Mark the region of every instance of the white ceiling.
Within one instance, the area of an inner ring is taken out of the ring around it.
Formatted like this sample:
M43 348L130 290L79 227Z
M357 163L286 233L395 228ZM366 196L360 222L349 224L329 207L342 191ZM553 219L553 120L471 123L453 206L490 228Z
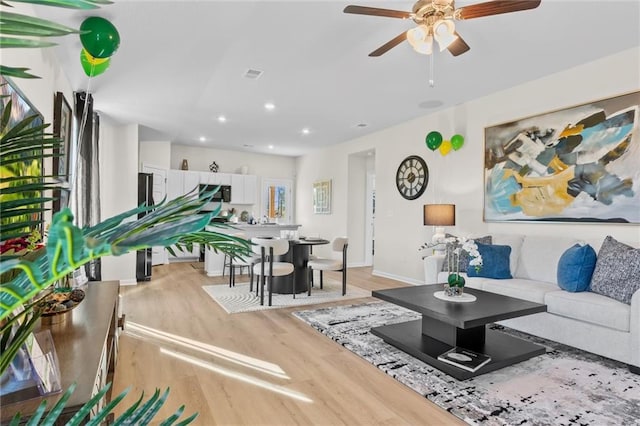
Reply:
M101 16L111 21L120 33L121 43L106 73L91 79L85 76L79 61L81 46L78 36L61 37L56 52L75 90L89 90L95 97L95 109L117 121L142 125L141 140L170 140L175 143L287 155L301 155L309 150L346 141L447 107L640 45L640 4L637 0L611 1L544 0L538 9L458 22L456 28L472 49L457 58L446 51L434 54L434 87L429 86L429 57L414 52L406 41L378 58L368 57L368 53L414 25L410 20L343 14L344 6L353 4L410 11L413 1L204 1L157 1L122 0L92 12L38 7L37 14L77 28L87 16ZM258 80L249 80L242 75L250 68L265 71ZM263 106L265 102L273 102L277 108L269 113ZM216 120L221 113L229 119L223 125ZM458 0L457 7L479 2ZM300 132L305 126L312 131L306 136Z

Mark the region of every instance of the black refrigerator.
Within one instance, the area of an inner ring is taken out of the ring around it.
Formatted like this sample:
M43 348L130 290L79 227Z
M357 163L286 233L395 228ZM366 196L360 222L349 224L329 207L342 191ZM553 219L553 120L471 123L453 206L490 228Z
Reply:
M152 270L152 248L148 248L146 249L137 251L136 266L136 277L137 281L147 281L151 280ZM138 173L138 205L144 204L149 205L153 204L153 199L152 195L153 187L153 174L149 173ZM139 213L138 218L144 217L147 213Z

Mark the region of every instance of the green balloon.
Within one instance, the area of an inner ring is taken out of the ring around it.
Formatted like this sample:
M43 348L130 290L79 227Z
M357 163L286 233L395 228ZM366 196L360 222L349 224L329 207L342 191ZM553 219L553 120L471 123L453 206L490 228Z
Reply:
M120 43L120 37L118 32L114 26L106 19L99 17L89 17L83 21L80 27L80 39L83 46L89 54L95 58L107 58L113 55L118 48Z
M89 56L85 49L82 49L80 59L83 69L86 75L90 77L94 77L103 73L106 71L110 64L110 58L97 60Z
M441 134L437 131L433 131L428 133L426 137L426 144L429 149L433 151L434 151L439 148L441 144L443 139Z
M452 146L455 151L459 150L463 145L464 143L464 137L458 134L457 134L453 136L452 135L451 142Z

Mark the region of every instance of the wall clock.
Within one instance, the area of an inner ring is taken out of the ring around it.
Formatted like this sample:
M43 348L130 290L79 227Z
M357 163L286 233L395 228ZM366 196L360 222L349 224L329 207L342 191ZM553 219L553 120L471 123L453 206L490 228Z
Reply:
M428 168L425 162L420 156L413 155L404 159L400 164L397 170L396 177L396 185L398 190L403 197L408 200L413 200L421 196L427 187L429 176Z

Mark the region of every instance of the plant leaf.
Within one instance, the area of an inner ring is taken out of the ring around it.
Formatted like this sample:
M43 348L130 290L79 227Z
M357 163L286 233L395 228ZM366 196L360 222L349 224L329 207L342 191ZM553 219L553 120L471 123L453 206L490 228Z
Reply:
M0 65L0 75L8 77L22 78L33 79L37 79L42 78L33 74L28 73L29 68L21 67L11 67L3 65Z
M12 1L22 3L27 3L48 6L58 7L62 8L81 9L95 9L100 7L93 3L96 3L96 1L84 0L10 0Z
M25 36L62 36L74 33L79 33L79 31L69 27L47 20L16 13L4 12L0 16L0 33L7 34Z
M0 48L37 48L50 47L56 45L57 43L43 41L39 40L19 38L13 37L0 37Z

